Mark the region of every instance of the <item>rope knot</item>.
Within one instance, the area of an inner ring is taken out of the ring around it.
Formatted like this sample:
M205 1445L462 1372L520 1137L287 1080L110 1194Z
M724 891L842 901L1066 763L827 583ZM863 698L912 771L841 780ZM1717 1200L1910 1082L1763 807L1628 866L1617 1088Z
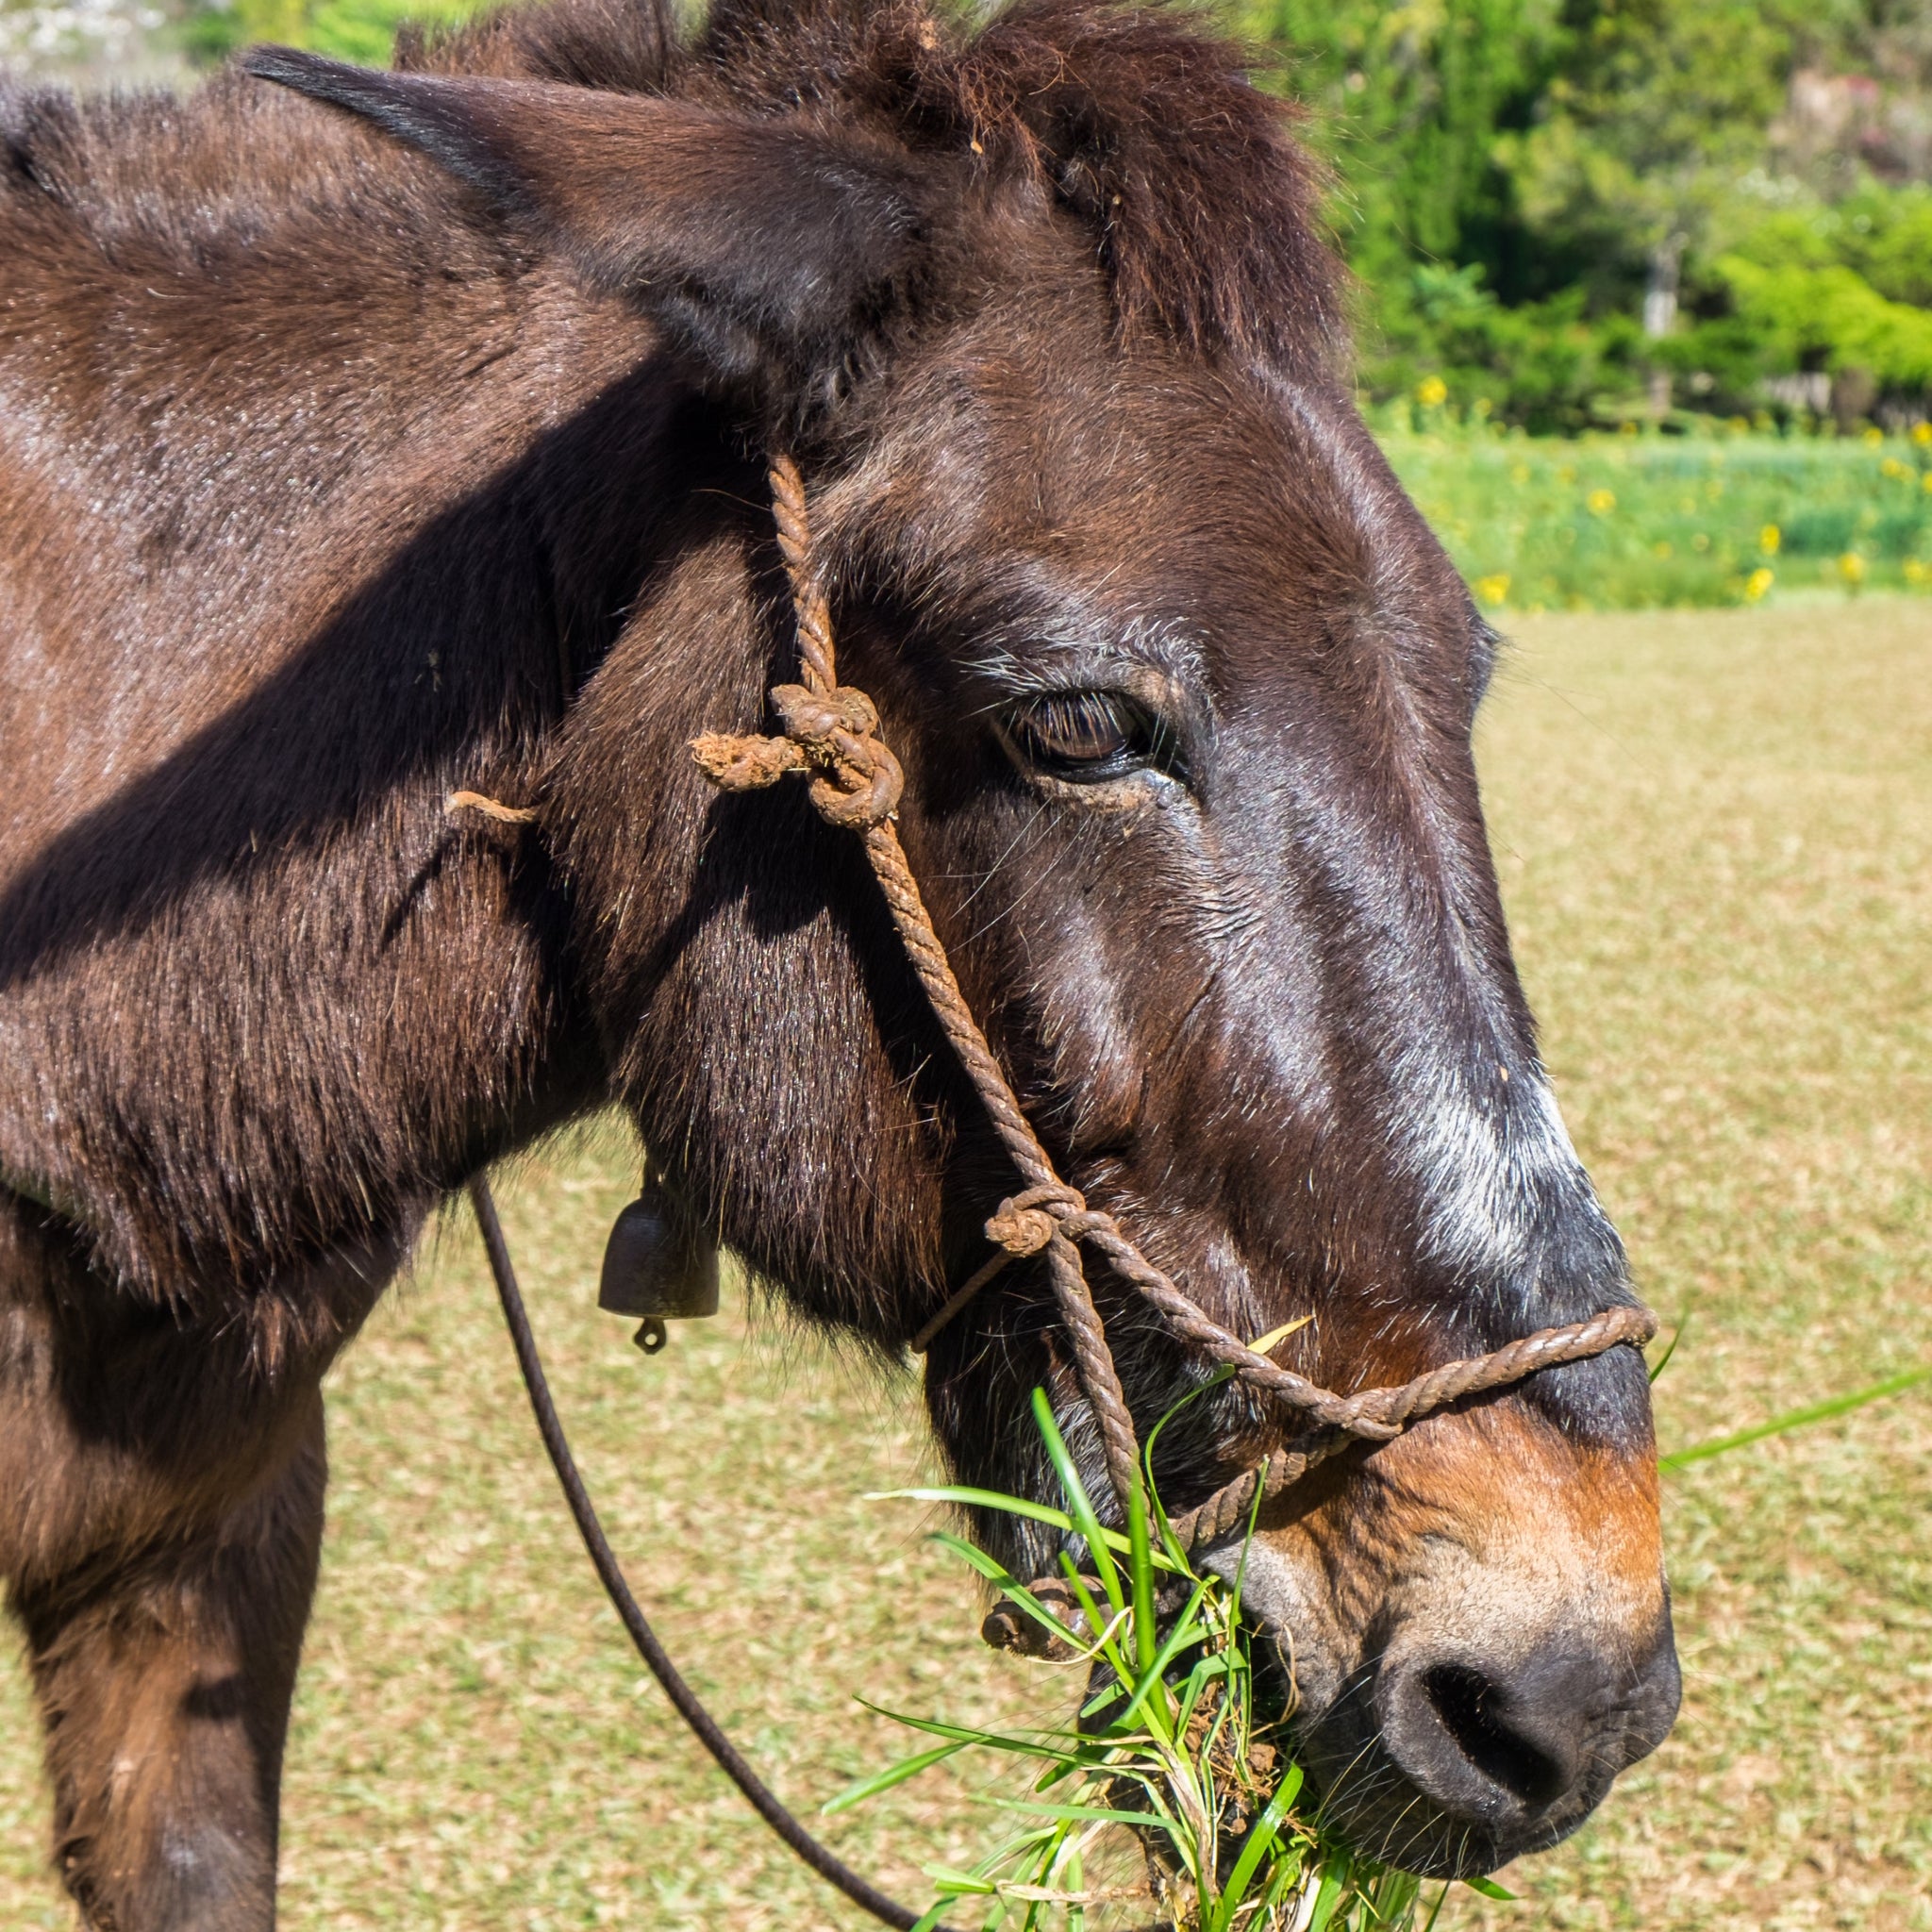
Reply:
M999 1208L984 1224L988 1239L1018 1258L1041 1252L1058 1232L1078 1233L1085 1230L1077 1224L1090 1219L1084 1198L1077 1190L1062 1186L1041 1186L1003 1201Z
M691 754L710 782L724 791L746 791L769 787L788 772L807 769L799 749L784 738L707 732L690 741Z
M811 774L808 795L823 817L840 827L862 830L884 822L896 808L903 790L903 770L893 754L876 736L879 722L875 707L863 691L845 685L820 691L796 684L780 684L769 694L782 729L779 737L706 733L691 741L692 756L712 783L727 791L762 790L791 771Z

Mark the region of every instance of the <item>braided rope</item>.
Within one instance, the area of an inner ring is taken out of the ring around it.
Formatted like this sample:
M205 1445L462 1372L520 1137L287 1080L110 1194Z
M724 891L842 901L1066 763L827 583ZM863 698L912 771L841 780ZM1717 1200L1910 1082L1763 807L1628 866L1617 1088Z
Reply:
M1203 1547L1244 1523L1259 1495L1277 1493L1353 1441L1386 1441L1432 1412L1471 1394L1514 1384L1548 1366L1591 1357L1624 1342L1641 1346L1656 1335L1656 1318L1641 1306L1610 1307L1584 1321L1538 1331L1484 1356L1451 1361L1403 1384L1340 1395L1258 1354L1216 1322L1146 1257L1115 1221L1061 1180L971 1011L928 913L892 821L904 773L877 734L877 711L863 692L838 683L829 605L811 564L809 522L804 480L790 456L778 456L770 468L774 521L795 608L802 681L770 693L783 730L776 736L706 733L691 742L693 757L712 782L728 791L761 789L794 772L809 774L808 796L828 822L858 831L902 944L941 1027L1025 1187L988 1219L985 1233L1008 1258L1042 1253L1080 1382L1098 1426L1109 1478L1124 1509L1141 1479L1139 1445L1102 1321L1087 1283L1077 1243L1088 1242L1198 1352L1232 1372L1241 1384L1307 1417L1298 1446L1285 1446L1171 1524L1186 1547ZM998 1269L990 1262L922 1328L913 1345L921 1351Z
M1191 1552L1208 1548L1245 1525L1259 1497L1277 1494L1298 1482L1312 1467L1358 1440L1342 1431L1335 1431L1307 1449L1277 1448L1261 1463L1218 1490L1195 1508L1171 1519L1169 1526L1182 1548Z

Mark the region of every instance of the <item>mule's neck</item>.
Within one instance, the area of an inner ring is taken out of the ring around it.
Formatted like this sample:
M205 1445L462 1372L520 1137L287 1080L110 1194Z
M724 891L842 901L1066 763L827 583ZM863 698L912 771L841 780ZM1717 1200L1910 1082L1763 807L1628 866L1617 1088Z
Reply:
M688 453L721 448L716 428L653 357L641 323L538 277L506 352L472 370L441 413L350 410L304 514L252 528L258 478L300 464L308 431L217 397L240 446L211 484L171 444L146 472L120 468L75 527L32 511L49 483L87 479L92 445L149 406L133 388L32 448L0 445L0 495L44 537L0 560L11 607L26 612L0 747L22 779L0 863L0 1171L74 1222L102 1275L144 1297L209 1311L300 1282L326 1251L388 1242L476 1163L604 1097L604 1046L577 982L567 890L543 821L521 827L447 807L459 789L539 807L558 740L689 512ZM66 392L27 349L0 351L0 382L40 388L42 422L61 425ZM449 361L451 343L413 345L372 332L369 356ZM315 344L293 341L279 379L291 392L313 390ZM178 538L137 561L119 553L157 519ZM226 525L252 540L210 548L193 531ZM71 548L67 569L25 576Z

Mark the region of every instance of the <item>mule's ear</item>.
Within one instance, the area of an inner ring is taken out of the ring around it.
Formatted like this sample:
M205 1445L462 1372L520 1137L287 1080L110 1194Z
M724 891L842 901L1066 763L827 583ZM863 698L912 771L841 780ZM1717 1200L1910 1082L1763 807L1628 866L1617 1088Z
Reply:
M722 387L754 387L768 402L802 401L859 357L891 318L914 299L928 244L930 193L907 153L817 129L705 109L660 98L546 83L369 71L280 47L262 47L243 58L246 71L358 113L430 156L498 204L538 223L593 281L624 291L650 310Z

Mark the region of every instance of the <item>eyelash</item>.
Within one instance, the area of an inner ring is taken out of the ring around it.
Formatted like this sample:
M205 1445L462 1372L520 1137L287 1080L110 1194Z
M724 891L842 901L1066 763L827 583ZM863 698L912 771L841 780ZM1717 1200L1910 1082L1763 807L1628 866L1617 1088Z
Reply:
M1045 693L1013 708L1005 719L1006 733L1015 751L1026 764L1044 774L1075 783L1100 783L1149 769L1185 778L1177 737L1165 720L1139 700L1124 692L1108 691L1074 691Z

